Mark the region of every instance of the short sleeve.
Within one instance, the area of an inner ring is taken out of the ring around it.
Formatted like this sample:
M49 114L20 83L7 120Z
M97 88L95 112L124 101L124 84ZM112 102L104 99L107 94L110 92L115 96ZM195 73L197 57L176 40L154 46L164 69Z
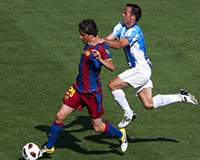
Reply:
M112 34L117 38L120 38L121 33L123 29L122 23L120 22L115 26L114 26Z
M135 29L131 29L126 33L125 38L127 38L129 42L130 47L131 46L136 42L138 38L138 34L136 30Z
M112 55L109 49L109 46L108 45L104 43L103 45L99 46L99 48L98 49L101 54L102 59L110 59L111 60L112 59Z

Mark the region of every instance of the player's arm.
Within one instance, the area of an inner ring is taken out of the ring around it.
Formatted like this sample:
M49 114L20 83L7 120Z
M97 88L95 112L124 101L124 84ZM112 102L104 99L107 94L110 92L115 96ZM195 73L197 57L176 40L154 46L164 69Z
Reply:
M111 59L102 59L100 58L98 59L108 70L113 71L115 70L115 67Z
M96 38L96 42L99 43L104 43L108 44L111 48L119 49L124 47L130 44L129 43L129 42L127 38L118 39L117 40L113 34L109 34L107 37L103 38Z
M110 46L112 48L117 48L115 49L123 48L128 45L130 44L129 41L128 37L124 38L119 38L120 36L120 31L122 27L122 23L121 22L119 23L113 28L113 32L111 33L103 39L103 43L104 42Z
M115 40L117 38L111 33L104 38L104 39L111 40Z
M92 52L95 58L108 69L108 70L113 71L115 70L115 66L112 61L111 59L102 59L100 52L97 50L93 50L93 52Z
M129 43L129 42L127 38L123 38L121 39L116 39L118 40L114 39L110 39L112 40L106 39L104 39L104 42L110 46L112 48L119 49L124 47L130 44Z

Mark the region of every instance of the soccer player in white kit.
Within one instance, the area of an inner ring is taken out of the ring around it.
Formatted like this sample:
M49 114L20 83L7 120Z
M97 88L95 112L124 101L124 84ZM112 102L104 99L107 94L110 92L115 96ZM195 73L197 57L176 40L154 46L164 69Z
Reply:
M114 98L116 102L120 105L124 112L124 117L118 125L118 127L122 128L127 126L135 117L136 119L136 114L130 106L127 100L124 92L122 89L129 86L134 88L138 96L146 109L153 109L168 105L169 104L177 102L190 103L194 105L198 105L198 100L191 94L181 89L179 93L175 94L163 95L159 94L153 97L152 96L152 92L153 84L151 80L151 63L147 55L143 34L141 29L137 23L140 19L142 14L141 8L136 4L126 4L126 5L123 11L123 21L118 23L114 28L112 33L105 38L99 38L97 43L103 43L103 42L107 43L110 47L118 49L123 48L130 69L127 69L109 82L109 87Z

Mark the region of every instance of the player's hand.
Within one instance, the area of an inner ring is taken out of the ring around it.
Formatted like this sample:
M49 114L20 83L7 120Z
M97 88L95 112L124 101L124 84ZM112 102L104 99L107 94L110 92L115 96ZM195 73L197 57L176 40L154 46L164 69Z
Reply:
M101 58L101 55L99 51L94 49L92 50L91 51L94 57L98 60L102 59Z

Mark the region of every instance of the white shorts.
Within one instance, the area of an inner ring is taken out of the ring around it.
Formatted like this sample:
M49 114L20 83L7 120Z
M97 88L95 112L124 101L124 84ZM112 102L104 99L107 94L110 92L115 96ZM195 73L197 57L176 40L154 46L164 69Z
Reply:
M125 82L132 86L134 88L135 88L137 95L142 89L147 88L153 88L153 84L150 78L151 78L151 68L148 66L142 66L144 67L140 67L128 69L123 72L117 76Z

